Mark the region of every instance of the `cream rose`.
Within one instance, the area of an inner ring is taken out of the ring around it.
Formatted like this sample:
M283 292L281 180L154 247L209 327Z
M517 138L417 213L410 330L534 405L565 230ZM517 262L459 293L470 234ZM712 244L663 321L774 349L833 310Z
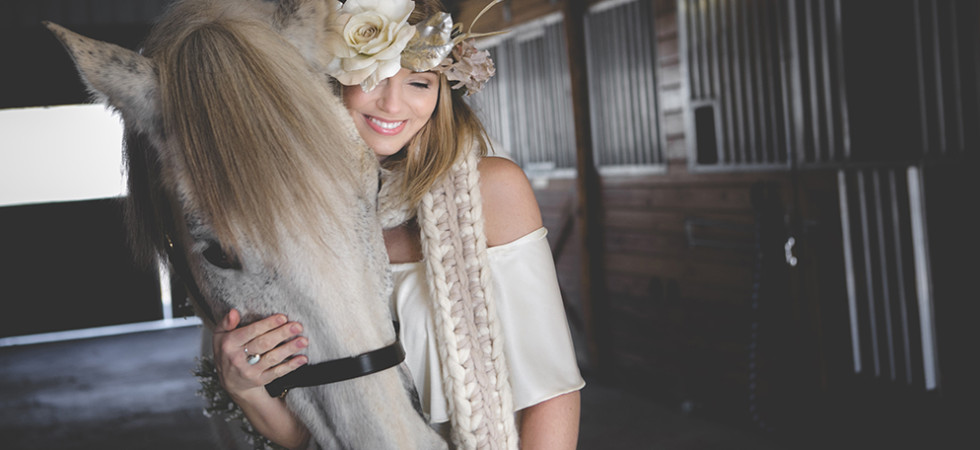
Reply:
M397 73L400 68L401 53L416 32L415 28L408 24L408 19L414 8L414 2L410 0L348 0L328 18L330 24L327 36L327 47L331 54L326 69L329 74L345 85L355 85L360 84L365 91L370 91L383 80Z

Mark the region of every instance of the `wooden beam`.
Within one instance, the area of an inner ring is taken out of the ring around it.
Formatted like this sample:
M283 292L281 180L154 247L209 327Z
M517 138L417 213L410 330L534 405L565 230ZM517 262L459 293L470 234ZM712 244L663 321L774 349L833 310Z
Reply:
M585 19L589 2L585 0L566 0L562 6L565 19L565 29L570 73L576 148L578 205L576 217L577 226L582 238L581 276L582 292L581 299L591 362L598 375L604 377L611 366L606 360L611 353L608 348L609 337L608 306L606 301L603 256L602 211L599 175L594 163L592 143L586 58Z

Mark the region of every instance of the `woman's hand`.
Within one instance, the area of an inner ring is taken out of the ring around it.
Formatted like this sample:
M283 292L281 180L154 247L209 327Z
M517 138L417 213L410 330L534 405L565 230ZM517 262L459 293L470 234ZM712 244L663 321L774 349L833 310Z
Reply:
M245 326L238 328L241 319L239 311L232 309L218 325L213 334L213 348L214 358L221 384L236 400L258 391L268 396L264 389L265 385L307 363L307 356L297 354L308 346L308 339L299 335L302 331L302 325L296 322L288 322L287 317L279 313ZM260 355L257 363L249 364L248 360L250 355Z
M311 434L288 409L283 399L270 397L264 388L266 384L294 370L308 362L308 358L298 353L310 344L307 338L300 336L302 325L296 322L289 322L283 314L277 314L239 328L240 313L233 309L222 320L213 332L213 352L220 383L242 410L257 431L274 442L288 448L303 448L309 440ZM253 364L248 363L248 355L260 355L259 360Z

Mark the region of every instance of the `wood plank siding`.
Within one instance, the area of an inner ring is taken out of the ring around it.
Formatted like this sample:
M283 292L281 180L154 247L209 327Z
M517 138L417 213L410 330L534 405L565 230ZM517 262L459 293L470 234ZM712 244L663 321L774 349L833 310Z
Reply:
M570 58L567 71L585 73L586 85L565 85L573 98L586 88L588 113L591 132L590 161L578 161L574 175L536 163L527 165L548 227L571 317L583 368L626 385L676 407L770 433L859 432L867 445L923 443L956 433L955 407L980 398L967 379L980 374L962 361L980 335L963 317L976 317L976 302L963 302L955 292L968 291L954 241L975 249L977 239L964 231L962 205L939 200L954 192L976 191L977 180L964 172L976 169L980 145L980 40L976 25L980 8L971 0L870 2L831 0L611 0L607 1L523 0L500 4L482 19L478 30L516 29L525 39L541 26L585 27L586 62ZM463 23L469 23L486 2L456 1ZM555 94L521 99L517 103L568 101ZM597 184L568 179L598 174ZM643 87L649 75L654 76L654 93ZM540 124L532 131L549 136L548 125ZM580 143L565 156L580 158ZM881 21L882 7L896 15Z

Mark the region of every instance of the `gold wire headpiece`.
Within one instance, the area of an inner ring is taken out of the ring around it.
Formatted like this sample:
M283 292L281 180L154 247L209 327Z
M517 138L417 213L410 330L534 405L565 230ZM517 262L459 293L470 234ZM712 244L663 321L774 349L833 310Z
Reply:
M473 26L490 8L504 0L493 0L481 10L464 34L461 24L454 24L449 13L439 12L418 23L414 28L406 23L415 5L411 0L370 1L362 0L348 0L343 5L337 4L336 14L331 17L327 44L332 56L327 66L327 72L346 85L360 84L365 91L370 91L382 80L393 75L402 67L416 72L433 71L443 73L456 89L465 87L468 95L479 91L494 74L495 69L487 51L479 51L472 45L473 39L501 34L507 32L472 33Z

